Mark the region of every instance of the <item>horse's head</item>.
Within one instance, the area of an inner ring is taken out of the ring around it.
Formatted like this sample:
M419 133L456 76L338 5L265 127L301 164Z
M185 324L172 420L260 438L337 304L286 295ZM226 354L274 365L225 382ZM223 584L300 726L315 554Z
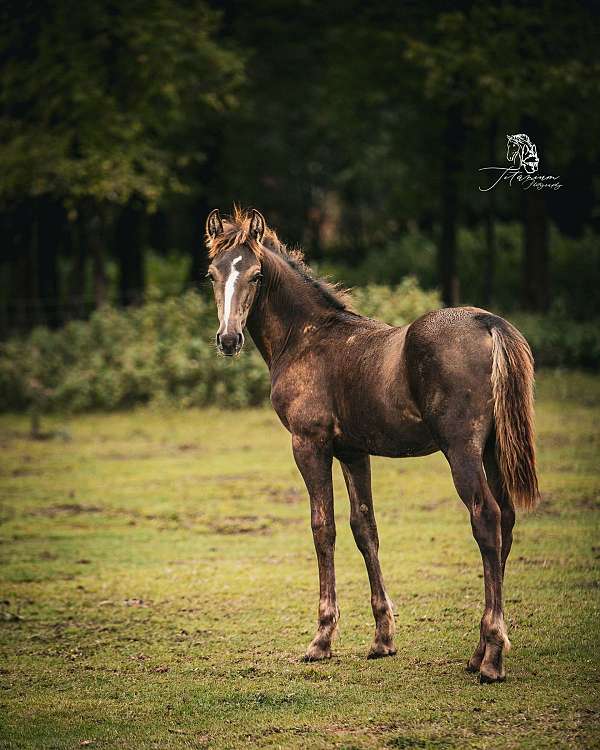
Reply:
M526 134L516 134L512 135L507 135L507 160L515 163L527 173L532 174L537 171L539 164L539 159L536 146L531 141Z
M506 156L507 160L511 162L515 162L520 149L520 145L517 141L517 136L513 135L507 135L507 152Z
M206 239L211 261L207 275L212 282L219 318L219 327L216 337L216 343L220 352L228 357L238 354L244 343L243 329L258 293L262 277L261 270L261 244L266 228L265 219L258 211L253 210L247 215L237 216L231 221L221 219L218 209L213 209L206 220Z

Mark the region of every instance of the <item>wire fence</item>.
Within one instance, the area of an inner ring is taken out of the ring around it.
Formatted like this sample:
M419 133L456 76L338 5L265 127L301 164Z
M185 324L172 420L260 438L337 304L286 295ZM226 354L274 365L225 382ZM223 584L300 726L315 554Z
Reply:
M97 309L103 305L108 305L121 308L141 304L149 299L162 299L179 295L191 291L203 292L208 289L208 282L199 283L187 282L186 283L153 285L138 290L132 289L124 293L111 288L102 292L42 297L13 297L0 300L0 338L4 340L12 336L26 334L36 327L41 326L55 328L74 320L85 320Z

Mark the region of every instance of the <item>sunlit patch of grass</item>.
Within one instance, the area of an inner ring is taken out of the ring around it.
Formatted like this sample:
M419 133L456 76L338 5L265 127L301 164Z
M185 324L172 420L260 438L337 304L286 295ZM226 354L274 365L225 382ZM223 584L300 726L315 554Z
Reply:
M317 579L305 492L291 456L289 437L270 410L169 412L142 410L126 414L47 418L44 430L69 437L31 442L25 417L3 417L0 421L1 468L0 748L249 748L492 748L589 747L599 745L598 650L600 538L598 534L600 379L583 375L543 373L538 380L538 424L543 504L535 514L519 517L506 580L506 612L513 649L507 658L508 680L504 685L482 686L462 668L477 640L482 603L481 563L465 510L454 491L442 456L397 461L373 459L374 492L380 527L382 565L397 612L398 656L375 662L365 660L372 633L368 582L348 526L348 505L340 472L336 467L338 589L343 619L334 657L329 663L303 664L299 659L312 634L316 611Z

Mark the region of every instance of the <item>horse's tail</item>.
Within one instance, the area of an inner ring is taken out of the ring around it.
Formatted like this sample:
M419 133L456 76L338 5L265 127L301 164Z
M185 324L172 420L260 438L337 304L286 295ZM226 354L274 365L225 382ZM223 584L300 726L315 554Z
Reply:
M492 339L492 371L491 378L496 441L496 452L502 480L506 491L516 505L524 509L534 509L540 499L536 469L534 422L534 369L531 349L522 334L508 322L496 318L489 327Z

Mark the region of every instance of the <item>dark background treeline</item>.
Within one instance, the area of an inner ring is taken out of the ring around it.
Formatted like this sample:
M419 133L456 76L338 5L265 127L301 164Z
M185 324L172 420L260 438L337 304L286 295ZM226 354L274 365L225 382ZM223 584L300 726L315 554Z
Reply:
M260 208L288 242L301 244L316 267L354 285L364 282L394 283L413 272L424 287L439 287L446 304L468 303L559 314L584 321L597 313L599 278L600 40L597 3L433 3L263 0L255 3L161 0L20 2L2 3L0 86L0 205L2 230L0 332L4 336L42 324L55 327L108 301L128 305L140 302L149 283L173 294L202 282L206 263L202 248L203 223L208 210L218 205L226 213L233 201ZM506 133L527 133L538 148L541 174L559 175L563 189L526 192L516 183L480 193L483 165L506 165Z

